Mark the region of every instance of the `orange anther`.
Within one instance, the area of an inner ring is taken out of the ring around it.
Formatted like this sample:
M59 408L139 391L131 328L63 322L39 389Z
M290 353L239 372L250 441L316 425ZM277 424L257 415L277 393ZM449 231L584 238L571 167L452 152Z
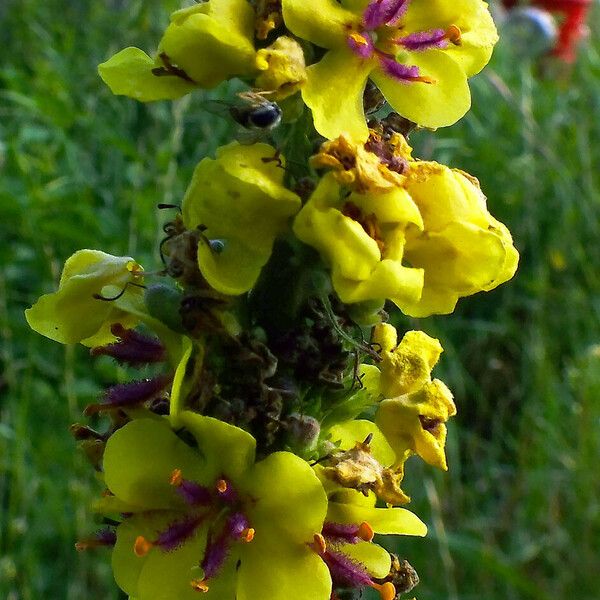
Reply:
M311 545L317 554L322 555L327 551L327 546L325 538L322 534L315 534L313 538L313 544Z
M251 542L254 538L255 534L255 529L253 528L247 528L242 532L241 536L241 540L247 543Z
M452 43L456 45L460 45L462 41L461 37L462 33L459 27L455 25L450 25L446 31L446 38Z
M420 82L428 84L433 84L437 83L437 80L428 76L419 76L411 79L411 81Z
M75 547L76 551L81 552L86 550L90 547L89 546L88 542L84 541L80 541L75 544Z
M175 486L180 486L182 482L182 471L177 468L173 470L173 471L170 478L170 485Z
M226 493L229 487L227 481L223 480L225 479L221 479L217 481L216 486L217 491L222 494Z
M381 600L394 600L396 597L396 588L391 582L387 582L383 584L379 584L374 582L370 585L380 594Z
M205 593L209 591L209 587L204 579L195 579L190 581L190 584L193 590L196 591Z
M349 36L353 41L359 45L363 45L364 46L368 45L368 42L366 38L362 35L356 32L353 32L349 34Z
M138 536L134 543L134 552L138 557L142 557L146 555L150 550L153 546L153 543L149 541L143 536Z
M363 522L359 527L357 534L359 538L367 542L371 542L374 537L374 531L368 522Z

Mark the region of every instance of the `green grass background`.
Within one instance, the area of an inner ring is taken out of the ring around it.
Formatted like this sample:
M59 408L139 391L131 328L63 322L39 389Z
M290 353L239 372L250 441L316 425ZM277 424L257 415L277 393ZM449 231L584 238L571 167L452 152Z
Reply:
M421 321L416 325L439 337L447 351L435 373L453 389L460 412L449 431L449 473L438 473L414 460L408 464L405 488L414 496L412 508L430 524L430 534L426 540L404 540L394 548L411 560L423 579L415 594L421 600L548 600L569 595L577 600L597 600L600 592L600 434L600 292L600 42L590 42L570 76L541 80L529 62L500 45L491 66L473 82L474 108L464 120L452 129L414 135L417 154L466 170L480 178L493 213L509 225L523 259L516 279L499 290L462 301L454 315ZM68 433L68 424L82 419L81 408L122 374L107 361L91 361L83 348L64 348L28 331L22 309L55 286L65 257L83 246L134 256L147 265L156 264L155 245L163 219L155 204L180 200L194 164L226 138L227 126L201 110L207 94L198 93L179 102L145 106L110 94L96 76L96 65L123 46L136 44L151 52L175 0L37 0L1 0L0 5L0 525L0 598L9 600L118 599L106 553L75 553L73 542L96 529L88 508L99 487Z

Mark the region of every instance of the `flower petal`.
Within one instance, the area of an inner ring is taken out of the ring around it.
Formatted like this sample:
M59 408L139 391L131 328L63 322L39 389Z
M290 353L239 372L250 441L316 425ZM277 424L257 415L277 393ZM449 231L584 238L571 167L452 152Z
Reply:
M170 484L171 473L176 469L181 469L187 479L204 481L204 463L201 456L177 437L170 428L167 420L137 419L127 424L112 435L107 442L103 462L106 485L115 496L130 504L151 509L161 509L178 507L180 501Z
M489 61L495 44L498 40L498 34L486 2L479 0L454 0L450 3L446 0L412 0L404 19L403 24L407 32L424 31L437 28L446 30L453 25L460 29L460 45L450 44L445 51L462 67L468 77L478 73Z
M395 459L395 453L375 423L367 420L353 420L341 423L330 428L331 440L335 442L339 441L341 450L349 450L353 448L357 442L364 442L369 435L373 435L370 445L373 456L384 466L388 466L394 463Z
M389 574L391 566L391 557L388 551L375 543L367 542L360 542L356 544L344 544L339 547L339 551L364 566L369 575L375 578L384 578Z
M237 600L255 600L259 599L278 600L329 600L331 595L331 579L328 568L320 557L307 544L292 544L283 537L258 540L258 532L255 540L243 549L242 559L238 575Z
M255 55L253 44L254 11L246 0L211 0L209 2L175 12L159 46L159 53L163 52L199 86L210 88L234 75L252 75L255 71L254 61Z
M414 513L402 508L377 508L350 503L331 502L330 504L327 518L333 522L352 524L368 522L376 533L387 535L404 535L425 536L427 532L427 527Z
M217 252L208 244L200 243L198 253L200 270L211 286L225 294L240 294L249 290L256 281L262 268L269 258L275 238L288 227L288 220L299 210L301 202L298 196L285 188L283 184L284 169L277 167L276 150L267 144L242 145L235 143L218 149L216 159L205 158L197 166L183 202L182 210L185 226L191 229L201 225L206 228L204 232L206 238L222 240L223 249Z
M422 269L402 266L398 261L384 259L376 264L372 270L369 277L361 281L342 277L334 270L332 277L334 287L341 300L346 303L352 303L380 299L390 299L398 304L418 302L423 288L424 274Z
M159 65L143 51L134 47L128 47L114 55L107 61L98 66L99 75L114 95L123 95L144 102L178 98L190 92L195 88L195 84L175 76L156 76L151 72Z
M340 47L330 51L317 63L307 68L307 80L302 90L302 96L306 105L311 109L315 127L320 134L329 139L333 139L345 133L356 141L366 141L368 133L363 106L363 92L369 75L375 64L372 60L364 60L359 58L348 49Z
M239 428L214 418L200 415L189 411L184 411L178 417L177 421L187 428L194 436L198 444L200 455L204 456L203 476L205 480L211 482L219 476L224 475L235 481L254 465L256 443L255 439L247 432Z
M265 538L274 537L288 540L288 543L301 545L312 542L313 535L321 531L327 508L327 497L321 483L311 467L306 462L290 452L275 452L255 465L254 469L247 473L243 486L244 491L258 500L247 516L256 531L255 540L260 541Z
M344 44L348 25L355 25L359 23L360 17L345 9L335 0L319 0L315 2L308 2L304 0L282 0L283 18L288 29L298 37L311 42L323 48L331 48Z
M114 341L114 337L110 332L110 325L116 322L123 322L127 315L115 302L96 299L93 295L102 293L105 287L109 293L118 294L124 290L124 297L143 299L142 289L127 285L134 279L134 268L142 270L131 257L118 257L99 251L86 249L77 252L67 259L62 273L58 291L44 295L29 309L24 312L30 327L39 333L56 341L66 344L91 340L95 342ZM128 319L128 325L135 325L136 319Z
M419 68L420 76L431 78L435 83L428 83L416 81L403 83L391 77L378 68L370 75L394 110L406 118L425 127L439 127L451 125L460 119L468 111L471 101L466 75L460 65L441 50L431 50L426 52L407 52L402 54L402 62Z
M159 532L164 530L181 515L175 512L157 512L134 516L127 519L117 528L117 541L112 554L112 564L115 580L122 590L140 600L171 600L175 598L183 600L193 600L198 597L189 584L194 577L193 569L197 565L206 541L208 525L200 526L193 537L180 547L169 552L165 552L157 548L151 549L145 556L137 556L134 551L134 545L138 536L142 536L149 540L154 540Z
M422 317L434 314L448 314L453 311L459 298L471 295L480 291L491 289L509 279L514 273L511 266L516 264L507 260L507 254L512 246L507 247L506 242L493 231L485 230L469 223L450 223L441 233L434 232L407 243L406 256L411 263L425 268L425 280L422 297L418 302L412 303L394 300L405 314L415 317ZM506 266L509 261L512 269L507 270Z

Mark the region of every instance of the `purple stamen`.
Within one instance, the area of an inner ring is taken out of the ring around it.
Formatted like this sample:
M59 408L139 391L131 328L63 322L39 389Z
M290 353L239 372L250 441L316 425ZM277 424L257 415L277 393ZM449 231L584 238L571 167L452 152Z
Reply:
M413 33L399 39L396 42L408 50L415 51L421 51L434 48L443 49L448 46L448 41L446 31L442 29L435 29L433 30Z
M166 552L172 551L178 548L191 538L195 533L202 520L199 516L194 517L189 517L182 520L173 522L164 532L160 533L154 543Z
M182 480L180 484L176 488L177 492L188 505L193 506L209 506L213 500L213 495L209 489L195 482L187 480Z
M205 555L201 563L202 570L203 568L205 580L214 577L218 572L224 563L228 556L231 544L231 538L226 531L220 534L216 539L214 538L209 539L205 553Z
M108 388L105 393L102 402L95 404L88 405L83 413L89 416L95 413L118 408L137 405L150 400L157 396L172 380L172 375L159 375L157 377L121 384Z
M232 538L236 539L240 539L248 530L250 526L248 521L244 514L238 512L233 514L228 518L226 526L226 530Z
M347 36L347 45L355 54L362 58L367 58L371 57L374 51L374 45L370 36L355 33Z
M350 524L342 524L330 522L325 522L322 531L322 535L329 540L333 542L343 542L353 544L355 544L363 540L358 535L360 529L360 525Z
M223 478L217 482L216 487L218 497L225 503L231 505L237 501L238 497L237 493L235 489L230 482Z
M367 7L363 14L363 24L366 29L371 31L385 25L391 26L395 26L404 15L408 7L410 0L373 0Z
M324 561L329 569L334 585L341 587L360 588L372 585L373 581L362 565L343 554L335 551L327 550L322 557Z
M407 82L419 80L420 76L420 72L418 66L410 66L399 63L394 59L386 56L380 56L380 63L385 73L396 80L403 82Z
M110 546L115 546L117 538L116 533L112 528L105 528L105 529L99 530L93 537L79 541L75 546L78 551L82 551L91 548Z
M140 366L145 364L161 362L165 361L166 356L164 347L158 339L141 334L132 329L125 329L122 325L117 323L111 327L111 331L115 336L119 338L119 341L105 346L96 347L91 350L92 356L105 355L110 356L120 363L128 364L132 366Z

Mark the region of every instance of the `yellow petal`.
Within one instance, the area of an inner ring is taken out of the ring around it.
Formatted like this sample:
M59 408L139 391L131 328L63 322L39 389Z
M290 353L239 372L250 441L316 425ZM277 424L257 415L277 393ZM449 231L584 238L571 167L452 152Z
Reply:
M430 50L425 52L405 52L399 61L406 65L419 67L421 76L432 78L433 83L417 82L400 82L386 74L378 68L372 72L371 77L394 110L404 117L422 126L435 128L454 124L469 110L471 101L466 74L460 65L442 50Z
M454 0L450 3L446 0L411 1L403 22L407 33L439 28L446 30L453 25L459 28L461 33L459 45L450 44L445 50L455 61L459 63L469 77L479 72L489 61L494 46L498 39L498 34L486 2L479 0Z
M421 299L415 303L396 302L404 313L416 317L427 316L433 314L448 314L453 311L459 298L495 287L511 276L511 271L506 272L507 254L508 250L504 241L495 233L467 223L451 223L443 231L427 235L412 241L406 246L406 256L408 261L425 269L425 282Z
M24 312L30 327L39 333L64 344L77 343L84 341L113 341L115 337L110 334L110 325L117 322L123 322L127 315L119 306L128 306L130 300L137 306L143 305L141 288L128 285L141 275L141 268L131 257L116 257L96 250L79 250L66 261L61 278L58 291L43 296L29 309ZM121 299L113 301L98 299L94 296L106 292L110 298L123 292ZM138 319L127 319L127 324L134 325Z
M363 93L369 75L374 65L372 61L360 59L348 49L342 46L326 53L320 61L307 69L307 80L302 90L302 96L306 105L311 109L316 130L326 138L333 139L345 133L356 141L367 141L368 133L363 106Z
M287 36L280 36L268 47L258 51L256 57L256 66L261 72L255 81L255 87L261 90L271 92L269 98L279 101L297 92L307 79L303 48L297 41Z
M375 578L384 578L389 574L391 566L391 557L388 551L378 545L371 542L359 542L356 544L342 544L336 550L349 557L363 566L370 575Z
M335 269L332 275L333 286L343 302L351 303L377 299L389 299L400 305L417 303L421 296L424 279L424 271L420 268L405 267L397 261L385 259L376 264L367 278L360 280L344 278Z
M254 61L255 53L252 41L254 22L254 12L247 0L210 0L207 4L176 12L159 45L159 54L164 52L177 67L183 70L199 86L210 88L234 75L251 75L255 70Z
M346 26L357 24L359 20L359 16L345 9L335 0L318 0L314 2L308 2L304 0L282 0L282 5L284 21L289 30L298 37L311 42L323 48L331 48L345 44Z
M402 508L376 508L372 506L363 506L351 503L330 502L327 519L332 522L347 524L367 522L377 534L384 534L425 536L427 532L427 526L412 512Z
M108 60L98 66L98 71L102 79L115 95L124 95L143 102L178 98L193 90L195 85L176 76L157 77L151 71L159 65L140 49L133 47L129 47L117 53Z
M186 193L182 207L184 223L190 229L203 225L206 239L220 240L224 247L217 253L204 241L199 245L198 256L200 270L211 286L224 294L236 295L248 291L255 283L262 268L269 258L275 238L287 228L289 219L300 209L301 202L298 196L285 188L283 184L284 170L273 160L275 149L265 144L245 146L235 143L219 149L216 159L206 158L199 163Z
M375 423L362 419L347 421L334 426L329 429L330 439L335 443L339 442L341 450L351 450L358 442L362 443L371 435L371 441L369 444L372 454L378 462L385 466L390 465L394 462L395 456L394 452Z

